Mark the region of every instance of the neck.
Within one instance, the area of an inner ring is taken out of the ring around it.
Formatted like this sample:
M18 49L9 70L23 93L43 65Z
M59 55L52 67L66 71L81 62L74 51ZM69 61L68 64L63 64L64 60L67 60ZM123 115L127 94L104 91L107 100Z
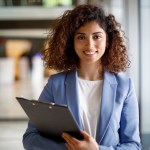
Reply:
M103 78L103 69L102 65L100 66L96 66L98 67L87 65L89 66L83 66L85 67L81 66L78 70L78 77L85 80L92 80L90 81L98 80L102 80Z

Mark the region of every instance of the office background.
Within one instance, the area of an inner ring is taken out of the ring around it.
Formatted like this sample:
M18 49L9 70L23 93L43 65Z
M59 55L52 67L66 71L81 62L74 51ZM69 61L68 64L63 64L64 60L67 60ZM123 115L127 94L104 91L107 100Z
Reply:
M92 3L104 6L106 12L114 14L117 19L121 24L129 40L128 43L129 54L131 61L131 66L127 72L133 79L140 109L140 131L144 150L150 150L150 94L149 90L150 80L150 66L149 68L150 60L150 0L53 0L1 0L0 3L0 134L0 150L11 150L16 149L21 150L23 149L21 141L23 132L25 131L27 124L27 117L15 99L16 96L20 96L37 99L42 89L46 82L47 77L51 74L56 72L52 70L45 70L42 65L43 65L40 58L40 50L46 37L48 29L55 18L62 14L67 9L72 9L75 5L87 3Z

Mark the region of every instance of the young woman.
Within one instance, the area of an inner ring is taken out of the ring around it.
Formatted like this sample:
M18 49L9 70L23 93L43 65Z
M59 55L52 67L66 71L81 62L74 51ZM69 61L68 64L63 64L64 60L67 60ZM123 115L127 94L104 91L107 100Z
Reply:
M62 136L66 141L66 143L57 143L50 139L41 136L30 121L23 138L24 149L33 150L140 150L141 148L139 133L139 117L138 104L132 81L128 76L121 74L125 72L130 63L128 59L124 38L124 34L121 29L120 25L115 19L113 15L106 16L102 8L90 5L80 5L71 10L66 11L61 17L57 19L55 24L52 27L46 44L48 48L43 50L43 59L47 68L54 69L60 72L50 77L38 100L42 100L62 105L68 105L78 124L84 137L84 140L79 140L64 132Z

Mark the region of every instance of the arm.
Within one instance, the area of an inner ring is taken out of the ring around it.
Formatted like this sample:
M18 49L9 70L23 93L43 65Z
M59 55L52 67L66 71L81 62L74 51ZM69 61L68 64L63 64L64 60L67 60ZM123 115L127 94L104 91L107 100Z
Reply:
M26 131L24 135L23 136L23 145L26 150L56 150L54 149L59 150L66 150L66 148L64 144L62 143L58 143L42 136L38 133L37 129L33 126L31 122L29 121L27 130ZM52 89L51 84L52 80L50 77L49 81L44 88L44 89L41 94L39 99L41 100L52 101L53 99Z
M58 143L42 136L41 136L31 123L30 121L28 124L28 127L24 135L23 136L23 145L26 150L56 150L54 149L61 150L67 150L64 143Z

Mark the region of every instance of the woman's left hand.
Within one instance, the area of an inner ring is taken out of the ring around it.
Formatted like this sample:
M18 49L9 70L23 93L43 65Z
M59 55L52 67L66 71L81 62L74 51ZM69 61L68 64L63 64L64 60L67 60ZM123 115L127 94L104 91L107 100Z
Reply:
M83 140L79 140L66 133L63 133L62 137L64 138L66 142L66 146L68 149L69 150L100 150L99 147L99 146L93 137L92 137L87 133L85 131L81 131L82 135L83 133L84 138Z

